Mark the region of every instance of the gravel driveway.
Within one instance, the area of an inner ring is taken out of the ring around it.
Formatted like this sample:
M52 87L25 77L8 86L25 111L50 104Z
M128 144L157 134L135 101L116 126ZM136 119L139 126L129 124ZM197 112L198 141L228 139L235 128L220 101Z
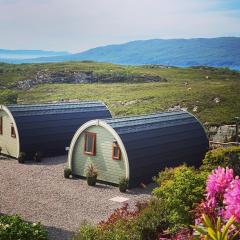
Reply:
M81 223L85 220L92 223L96 223L106 218L114 209L119 207L123 204L109 200L114 197L121 196L129 199L127 202L131 205L140 200L148 199L154 184L149 185L146 189L133 189L126 194L120 193L117 187L99 184L95 187L91 187L87 186L86 181L81 179L65 179L63 176L64 165L66 165L67 156L60 156L58 157L45 159L40 163L34 163L20 164L15 160L10 159L0 160L0 213L11 215L14 214L20 214L25 221L36 222L40 221L49 231L50 239L62 240L71 237L78 229Z

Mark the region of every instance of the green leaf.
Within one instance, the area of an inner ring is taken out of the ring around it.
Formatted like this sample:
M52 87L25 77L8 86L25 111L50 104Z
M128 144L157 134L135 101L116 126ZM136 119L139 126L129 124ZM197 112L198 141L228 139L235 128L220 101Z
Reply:
M208 227L207 230L208 228L208 232L209 236L213 239L211 240L218 240L216 234L216 233L213 229L213 228Z

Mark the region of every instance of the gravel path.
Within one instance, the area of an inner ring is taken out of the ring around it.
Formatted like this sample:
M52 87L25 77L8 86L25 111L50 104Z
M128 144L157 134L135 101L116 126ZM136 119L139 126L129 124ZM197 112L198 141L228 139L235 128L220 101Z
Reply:
M49 231L50 239L64 240L72 236L79 227L81 223L85 220L92 223L96 223L104 219L116 208L120 207L124 203L113 202L108 199L118 196L129 198L128 202L132 207L135 202L149 198L153 185L149 185L146 189L133 189L126 194L120 193L117 187L99 184L95 187L89 187L83 179L64 179L63 174L64 165L66 165L66 156L60 156L58 157L45 159L40 163L34 163L20 164L15 160L10 159L0 160L0 213L11 215L14 214L20 214L25 221L36 222L40 221Z

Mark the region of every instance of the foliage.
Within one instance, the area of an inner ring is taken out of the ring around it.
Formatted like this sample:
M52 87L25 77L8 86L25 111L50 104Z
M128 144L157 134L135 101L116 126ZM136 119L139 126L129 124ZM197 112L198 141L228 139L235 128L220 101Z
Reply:
M91 163L87 166L86 171L86 176L89 177L97 177L98 174L97 171L96 167Z
M236 228L234 225L235 219L233 216L228 220L226 224L224 224L224 221L219 216L217 219L216 224L212 222L210 218L206 215L204 214L202 218L203 220L203 225L196 226L192 226L199 234L195 236L195 239L203 239L203 235L205 240L238 240L240 236L239 234L239 230L236 230Z
M101 232L99 228L96 227L89 224L85 224L85 222L80 228L80 229L78 233L73 239L74 240L94 240L98 239L101 240L100 236Z
M0 104L13 104L17 103L17 99L18 97L17 93L11 90L3 90L5 91L0 91Z
M64 176L65 178L69 178L72 173L71 169L69 167L65 167L64 170Z
M216 125L230 123L234 123L234 117L240 115L240 99L239 90L240 86L239 75L237 75L219 68L208 68L204 67L192 68L166 68L157 66L153 67L149 66L132 66L116 65L107 63L81 62L66 62L64 63L32 64L25 64L17 65L0 63L0 67L4 70L2 74L0 72L0 86L11 89L16 86L18 82L28 79L34 79L37 72L62 72L63 70L67 72L75 72L79 71L90 72L99 76L105 76L111 74L115 76L134 76L136 75L148 78L155 76L168 79L168 82L157 82L141 83L137 80L131 81L127 83L120 83L116 82L109 84L100 83L82 84L42 84L31 89L31 91L21 90L16 91L19 97L19 101L24 103L41 102L48 102L62 99L67 100L71 99L88 100L99 100L103 101L107 104L114 116L120 116L132 114L141 114L150 113L167 110L168 108L179 105L188 109L191 113L195 105L198 106L198 111L193 113L204 123L211 125ZM218 104L213 101L216 96L221 100ZM0 94L6 90L0 90Z
M20 152L18 159L19 164L20 163L24 163L26 160L26 153L24 152Z
M207 152L203 161L203 166L202 164L201 169L206 171L211 172L211 171L219 166L224 167L228 167L232 169L233 169L235 175L240 175L240 147L231 147L227 148L218 148Z
M125 203L122 207L115 209L111 215L109 216L107 220L103 221L102 221L97 225L99 226L101 230L109 230L113 228L114 228L115 224L119 222L120 221L126 222L131 220L140 214L140 212L148 206L149 205L145 202L140 202L136 203L134 211L129 209L129 204L127 203Z
M28 239L35 240L46 240L48 239L46 230L44 230L40 223L28 223L23 221L20 217L16 215L14 216L1 216L0 214L0 239L3 240L10 240L8 239L15 240L30 240Z
M172 231L176 231L182 227L186 227L193 222L193 217L190 213L193 209L195 204L199 202L203 197L205 181L206 175L202 174L196 170L192 167L188 167L185 165L172 169L167 169L162 173L160 173L159 178L156 179L156 181L159 185L159 187L155 188L152 194L162 200L167 207L169 212L167 216L167 224L168 228Z
M119 188L120 192L126 192L126 189L127 191L129 181L128 178L124 177L122 177L121 179L120 177L119 184Z

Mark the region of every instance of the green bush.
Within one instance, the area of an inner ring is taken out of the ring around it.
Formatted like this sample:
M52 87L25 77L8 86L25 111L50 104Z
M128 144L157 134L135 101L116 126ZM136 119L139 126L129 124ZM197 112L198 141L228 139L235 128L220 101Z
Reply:
M17 93L13 92L15 91L7 90L3 90L5 91L0 92L0 104L13 104L17 103L17 99L18 97Z
M203 161L203 165L201 166L201 170L207 171L210 172L219 166L224 167L228 167L233 169L234 170L234 174L239 176L240 174L240 147L231 147L227 148L218 148L207 152Z
M26 160L26 153L24 152L20 152L18 159L19 164L20 163L24 163Z
M66 178L70 178L70 176L72 173L71 169L69 167L65 167L64 170L64 177Z
M40 223L35 224L24 222L18 215L12 216L1 216L0 214L0 239L3 240L10 240L8 239L15 240L46 240L48 239L46 230L44 230Z
M80 228L79 233L72 239L77 240L92 240L99 239L100 231L98 227L87 224L83 224Z
M192 167L188 167L184 165L173 169L166 169L163 173L162 171L156 179L156 182L160 185L153 190L153 195L160 199L168 210L166 218L166 226L173 232L183 227L187 227L188 225L193 223L193 217L190 212L193 210L195 204L199 202L203 197L205 186L206 175L205 172L201 173Z
M126 229L126 224L123 223L123 221L119 221L121 222L116 223L114 227L114 228L106 230L101 230L101 228L87 224L83 224L80 228L79 233L72 239L75 240L137 240L137 239L132 237L131 234L131 229Z
M163 231L168 229L168 215L170 214L170 210L163 200L162 202L162 200L155 198L153 198L149 203L149 204L140 214L134 221L132 225L132 229L134 229L135 234L137 238L135 239L144 240L148 240L157 239L157 237L159 233L163 233Z
M126 192L126 189L127 191L129 181L128 178L124 177L122 177L121 179L120 177L119 184L119 188L120 192L124 192L122 193Z

